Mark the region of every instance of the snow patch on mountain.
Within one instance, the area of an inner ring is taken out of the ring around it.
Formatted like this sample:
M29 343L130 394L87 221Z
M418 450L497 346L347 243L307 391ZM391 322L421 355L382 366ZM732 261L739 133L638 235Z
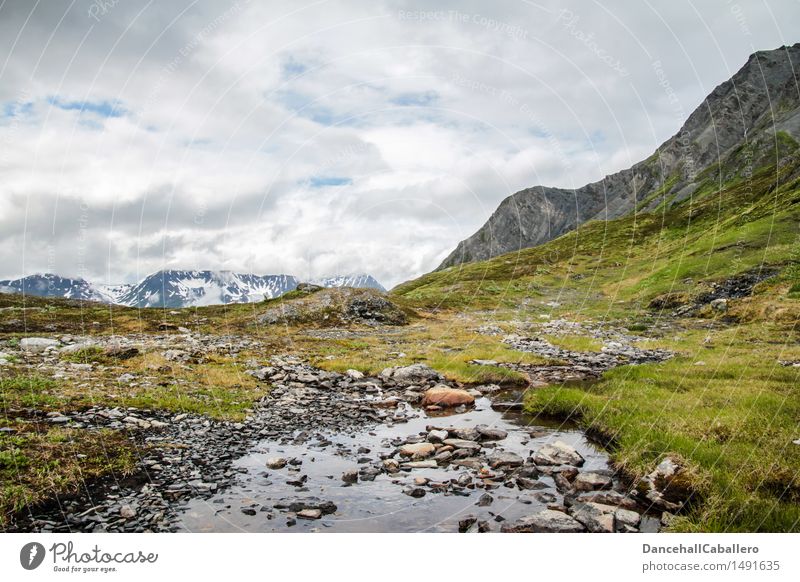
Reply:
M39 296L51 296L94 301L136 307L154 307L175 308L237 303L250 303L275 298L298 287L300 280L290 275L260 275L227 271L162 270L148 276L136 284L109 285L93 284L83 279L71 279L49 274L33 275L19 279L0 281L0 293L23 293ZM371 288L385 291L378 281L365 274L321 278L310 282L326 287L348 287Z

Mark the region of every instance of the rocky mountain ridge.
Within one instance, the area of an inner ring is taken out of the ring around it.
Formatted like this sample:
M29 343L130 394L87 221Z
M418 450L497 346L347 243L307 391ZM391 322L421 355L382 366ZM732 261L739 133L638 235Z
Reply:
M737 178L745 178L757 168L770 164L781 164L780 142L787 139L796 141L800 139L800 87L796 71L800 70L800 43L772 50L755 52L737 73L714 89L674 136L661 145L649 158L631 167L574 190L537 186L520 191L506 198L483 226L473 235L460 243L437 269L485 259L541 244L559 236L590 220L611 220L634 212L651 211L659 207L676 205Z
M30 295L50 297L61 297L78 300L95 301L132 307L154 307L177 308L193 306L256 302L277 297L295 289L302 282L292 275L261 275L223 271L161 270L146 277L137 284L107 285L95 284L81 278L69 278L51 274L38 274L12 280L0 281L0 293L25 293ZM364 274L346 275L313 280L315 284L325 287L352 287L385 290L372 276Z

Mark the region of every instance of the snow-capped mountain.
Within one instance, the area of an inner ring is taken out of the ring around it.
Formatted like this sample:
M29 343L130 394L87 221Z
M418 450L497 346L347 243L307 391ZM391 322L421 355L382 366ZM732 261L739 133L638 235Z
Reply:
M342 287L365 288L371 288L383 291L387 291L379 282L370 275L364 274L354 274L352 275L336 276L312 280L309 282L325 287Z
M25 293L31 295L61 297L82 300L97 301L134 307L158 307L175 308L221 304L259 302L266 298L274 298L296 288L301 281L290 275L262 275L235 273L228 271L218 271L162 270L150 275L137 284L108 285L94 284L84 279L72 279L50 274L34 275L14 280L0 281L0 293ZM384 290L380 283L369 275L357 274L346 276L336 276L315 280L314 283L326 287L363 287Z
M296 288L299 282L295 277L286 275L264 275L242 274L225 271L204 271L164 270L151 275L121 294L117 299L117 303L134 307L168 307L173 308L221 304L257 302L267 298L274 298Z
M0 293L20 293L37 296L53 296L81 300L108 302L108 296L99 289L84 279L80 278L67 278L52 274L35 274L20 279L0 281Z

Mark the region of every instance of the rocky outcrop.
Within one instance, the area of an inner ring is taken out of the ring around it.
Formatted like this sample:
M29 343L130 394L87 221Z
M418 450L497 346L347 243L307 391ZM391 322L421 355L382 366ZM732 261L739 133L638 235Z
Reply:
M636 208L649 211L662 203L676 204L692 196L702 181L725 182L763 165L778 162L781 154L775 146L777 132L785 132L796 140L800 139L800 98L794 72L800 67L800 43L793 46L754 53L743 67L730 79L719 85L689 117L678 133L661 145L653 155L631 167L574 190L537 186L520 191L506 198L482 228L463 242L442 262L438 269L485 259L541 244L559 236L590 220L606 220L621 217Z

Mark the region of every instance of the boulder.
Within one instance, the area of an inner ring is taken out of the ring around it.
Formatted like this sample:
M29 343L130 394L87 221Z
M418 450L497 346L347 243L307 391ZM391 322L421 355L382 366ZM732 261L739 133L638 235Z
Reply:
M423 406L434 405L442 407L456 407L462 405L474 405L475 398L465 390L452 388L440 384L426 391L422 401Z
M488 461L489 466L493 469L519 467L523 465L524 459L520 456L512 452L498 451L489 456Z
M606 505L609 505L628 510L636 510L639 504L633 499L615 491L597 491L589 493L583 493L578 496L575 501L584 503L593 502Z
M449 428L448 432L451 437L454 438L472 441L478 441L480 438L480 434L476 428L470 428Z
M434 429L428 432L427 439L428 441L434 443L439 443L445 441L449 437L449 433L445 430Z
M398 366L384 369L379 375L384 378L390 378L399 383L408 384L421 383L425 383L429 381L438 381L443 378L440 374L428 366L423 364L414 364L407 366Z
M422 443L407 444L400 447L399 452L400 455L405 457L422 458L427 458L435 453L435 446L429 442L420 442Z
M49 348L53 348L59 345L58 341L54 339L37 337L29 337L20 339L20 348L24 351L32 353L39 353L43 352Z
M456 449L465 449L470 451L475 452L479 451L481 447L480 444L474 441L452 438L454 439L446 439L443 441L445 445L453 446Z
M320 519L322 516L322 511L318 509L303 509L297 513L297 517L302 519L306 519L313 520Z
M505 533L573 533L586 531L584 526L574 518L562 512L553 510L545 510L536 514L524 517L514 522L508 523L504 523L501 527L501 531Z
M612 506L595 503L574 503L568 512L589 531L595 533L610 533L614 532L615 526L615 512L618 509Z
M585 460L575 448L561 441L545 444L534 456L534 462L538 465L560 465L564 464L578 466L582 466Z
M578 491L584 491L604 490L611 489L613 484L611 477L600 473L591 472L579 473L573 482L573 487Z
M486 440L504 440L508 435L507 431L491 427L484 425L479 425L475 428L482 439Z

